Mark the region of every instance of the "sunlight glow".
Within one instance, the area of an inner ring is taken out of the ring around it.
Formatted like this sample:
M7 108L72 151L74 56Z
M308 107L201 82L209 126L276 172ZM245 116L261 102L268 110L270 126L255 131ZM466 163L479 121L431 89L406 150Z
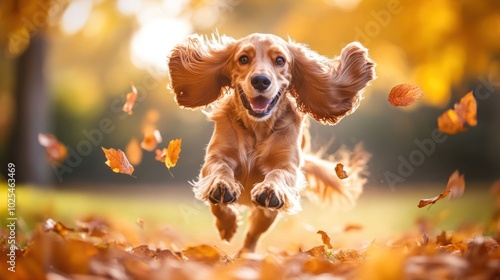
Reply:
M358 6L361 1L362 0L325 0L326 3L330 5L338 8L341 10L348 12L353 10Z
M61 18L61 25L62 31L68 34L74 34L83 28L89 18L89 16L93 6L93 2L90 0L78 0L71 2L65 11Z
M131 42L132 62L136 67L145 68L149 66L155 66L159 70L167 71L166 59L168 54L175 44L179 43L184 39L192 32L190 24L187 20L167 18L159 18L149 21L142 25L140 29L134 35Z
M144 1L140 0L117 0L117 8L119 12L125 15L131 15L137 13L141 8L142 2Z

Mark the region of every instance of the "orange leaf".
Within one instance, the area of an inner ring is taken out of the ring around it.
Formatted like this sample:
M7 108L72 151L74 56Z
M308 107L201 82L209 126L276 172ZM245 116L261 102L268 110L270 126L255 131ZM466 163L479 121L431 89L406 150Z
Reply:
M158 144L162 142L162 138L160 132L157 130L152 131L154 132L146 133L143 140L140 145L141 147L142 148L147 151L153 151L156 147Z
M325 231L319 230L316 233L321 235L323 244L327 246L328 249L332 249L334 247L331 244L331 240L327 233Z
M71 228L67 227L60 222L57 222L50 218L46 220L42 225L43 230L47 232L50 231L52 231L62 236L62 237L66 237L70 232L74 232L75 230Z
M101 147L107 159L108 160L104 163L109 166L113 172L118 173L120 173L130 175L134 172L134 168L129 162L127 158L124 153L120 149L116 150L112 148L108 149Z
M345 172L343 168L344 168L344 165L340 163L338 163L335 168L335 171L337 175L340 179L344 179L348 178L348 176L346 172Z
M447 189L446 191L440 194L439 195L432 198L425 199L421 199L419 202L418 207L421 208L427 206L427 205L436 203L437 201L442 199L446 197L449 193L449 192Z
M125 149L125 154L129 161L132 165L138 165L142 161L142 157L143 153L139 144L138 139L134 138L130 140Z
M411 104L420 99L423 95L423 91L418 87L413 85L407 84L399 84L392 88L390 93L388 97L388 101L390 102L392 106L407 106Z
M67 156L67 149L65 145L58 141L56 137L52 134L48 134L38 133L38 139L39 143L45 148L47 156L48 161L52 164L60 164L64 162Z
M127 115L132 115L133 113L133 107L136 101L137 97L137 90L133 84L131 84L132 92L126 94L126 101L122 109L125 112L129 114Z
M452 109L449 109L440 116L438 118L438 127L441 132L448 134L455 134L461 132L467 131L467 128L464 127L463 124L456 111Z
M438 118L438 126L439 130L445 133L450 134L455 134L461 132L468 131L464 126L465 122L470 126L477 126L477 104L472 91L461 98L460 102L454 105L454 109L450 109L446 111L440 116Z
M420 208L424 207L430 204L433 204L442 199L450 195L450 199L458 198L463 194L465 187L465 183L464 174L460 175L458 170L455 170L449 178L445 191L437 196L433 197L434 198L422 199L420 200L418 206Z
M165 164L168 169L175 166L176 165L178 161L181 148L182 139L175 139L177 140L172 140L170 141L168 146L165 160Z
M193 260L211 264L214 264L218 262L223 257L217 249L209 245L202 244L197 246L189 247L182 251L183 256L190 260Z
M477 104L472 91L471 91L461 98L459 104L455 104L454 107L455 110L462 120L466 122L469 126L476 126L477 124Z

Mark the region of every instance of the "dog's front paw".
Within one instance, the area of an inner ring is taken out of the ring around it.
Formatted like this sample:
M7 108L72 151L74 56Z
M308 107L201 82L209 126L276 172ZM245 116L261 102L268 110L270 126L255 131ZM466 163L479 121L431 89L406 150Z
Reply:
M243 188L240 184L234 181L234 179L216 175L210 175L202 178L198 181L193 183L194 187L193 191L194 191L196 198L203 201L209 201L213 204L228 204L233 203L237 201L240 195Z
M285 199L284 195L276 191L276 188L272 184L266 183L260 183L255 186L252 190L251 194L253 202L258 205L263 207L268 208L280 209L285 203Z
M218 182L217 182L212 191L210 192L209 199L211 203L216 204L220 203L227 204L233 203L237 201L239 196L237 192L234 187L230 187L228 183L223 180L222 180Z

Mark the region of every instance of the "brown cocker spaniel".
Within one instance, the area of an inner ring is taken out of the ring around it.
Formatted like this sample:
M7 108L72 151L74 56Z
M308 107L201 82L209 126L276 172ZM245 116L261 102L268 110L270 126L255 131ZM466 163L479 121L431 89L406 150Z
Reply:
M301 44L269 34L252 34L244 38L237 40L224 36L214 35L210 38L195 35L173 49L168 59L171 83L178 105L187 108L210 107L209 119L215 123L215 129L207 149L204 163L197 181L193 182L195 197L209 203L222 239L230 241L237 229L238 215L236 204L251 206L249 226L241 253L254 252L259 238L273 223L279 212L295 213L301 210L300 197L304 189L321 201L331 202L342 201L352 202L358 197L366 180L361 176L369 156L359 148L343 159L350 177L342 181L334 173L334 164L310 153L305 114L324 124L334 124L357 109L362 98L362 92L369 82L375 78L374 63L368 56L367 49L357 42L346 45L339 56L331 59L320 55Z

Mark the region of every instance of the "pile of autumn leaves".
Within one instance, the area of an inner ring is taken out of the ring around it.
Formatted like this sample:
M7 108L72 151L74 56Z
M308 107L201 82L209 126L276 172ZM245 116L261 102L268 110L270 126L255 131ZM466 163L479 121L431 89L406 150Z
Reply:
M324 231L318 231L317 246L306 249L283 250L268 248L265 254L229 255L216 247L205 244L180 249L173 236L165 232L148 233L146 244L141 245L140 241L145 239L139 235L145 224L137 222L137 231L124 230L123 226L99 217L87 217L78 221L71 227L50 219L39 225L30 238L20 235L18 241L27 244L16 250L16 272L7 272L8 232L0 232L0 268L3 272L1 279L159 279L185 280L236 279L330 279L337 277L341 279L498 279L500 275L500 215L495 215L495 219L489 227L477 225L464 227L454 232L445 232L432 236L426 236L435 230L430 220L418 220L416 229L401 236L385 242L377 240L354 249L339 248ZM485 230L492 230L493 237L484 236ZM495 188L496 195L500 195L500 184ZM500 203L496 212L500 214Z

